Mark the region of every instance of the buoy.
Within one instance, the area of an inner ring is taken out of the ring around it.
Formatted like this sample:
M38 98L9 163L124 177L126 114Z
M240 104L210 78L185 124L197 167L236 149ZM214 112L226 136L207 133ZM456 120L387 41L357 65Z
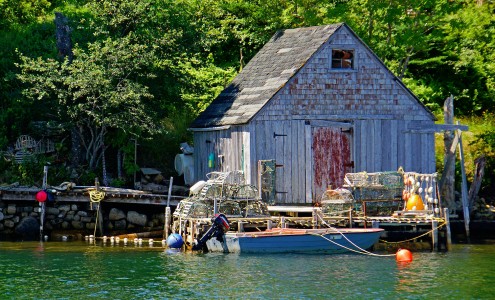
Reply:
M406 249L399 249L396 254L396 260L399 262L410 262L413 260L411 251L410 251Z
M178 233L174 233L170 235L169 236L167 239L167 244L169 248L180 248L182 247L184 243L181 235L177 234Z
M45 202L47 200L48 196L48 195L44 190L40 190L42 191L37 192L35 196L35 199L39 202Z

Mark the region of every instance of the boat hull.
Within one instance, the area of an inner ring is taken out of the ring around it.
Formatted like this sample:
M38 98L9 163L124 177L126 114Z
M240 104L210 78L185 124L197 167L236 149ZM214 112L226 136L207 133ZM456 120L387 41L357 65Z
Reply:
M379 240L380 236L384 230L377 228L364 229L360 228L332 229L292 229L288 228L282 229L279 228L260 232L233 233L229 232L224 235L224 242L219 242L215 237L207 242L208 250L212 252L247 253L303 253L310 252L343 253L357 251L361 252L364 249L369 249Z

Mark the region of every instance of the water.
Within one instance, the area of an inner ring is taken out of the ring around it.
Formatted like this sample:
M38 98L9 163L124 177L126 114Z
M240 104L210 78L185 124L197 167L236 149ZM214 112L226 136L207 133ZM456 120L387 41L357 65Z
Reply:
M166 251L162 247L106 246L89 245L83 242L49 242L45 243L33 242L12 243L0 242L0 299L203 299L207 298L226 299L454 299L491 299L495 297L495 245L455 245L449 253L413 252L414 261L407 264L397 263L394 257L374 257L356 254L342 255L291 254L275 255L257 255L177 253Z

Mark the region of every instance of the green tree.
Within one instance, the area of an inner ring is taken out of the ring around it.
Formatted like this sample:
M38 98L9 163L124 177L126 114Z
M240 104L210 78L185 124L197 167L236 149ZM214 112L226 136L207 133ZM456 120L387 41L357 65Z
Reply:
M85 149L85 159L89 169L94 171L104 158L104 152L106 148L105 138L110 130L121 131L131 135L138 136L144 133L155 133L158 129L153 121L153 111L147 107L153 97L148 91L148 87L141 83L147 75L140 72L149 61L152 54L146 46L132 44L129 38L123 38L116 40L108 39L89 44L87 52L77 47L74 51L74 59L71 64L50 59L44 60L40 58L34 59L22 56L22 63L18 65L22 72L17 77L28 86L25 90L25 94L28 98L46 102L55 110L60 121L65 120L77 127L83 145Z

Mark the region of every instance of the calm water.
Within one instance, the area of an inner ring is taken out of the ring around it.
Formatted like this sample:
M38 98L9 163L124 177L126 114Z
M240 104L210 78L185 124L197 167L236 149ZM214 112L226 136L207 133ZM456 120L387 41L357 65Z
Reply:
M413 262L408 264L398 264L393 257L373 257L356 254L344 255L303 255L299 254L265 255L171 253L160 247L108 246L95 246L80 242L61 243L55 242L40 243L32 242L12 243L0 241L0 299L199 299L210 298L233 299L438 299L493 299L495 295L495 245L454 245L453 251L446 253L415 252Z

